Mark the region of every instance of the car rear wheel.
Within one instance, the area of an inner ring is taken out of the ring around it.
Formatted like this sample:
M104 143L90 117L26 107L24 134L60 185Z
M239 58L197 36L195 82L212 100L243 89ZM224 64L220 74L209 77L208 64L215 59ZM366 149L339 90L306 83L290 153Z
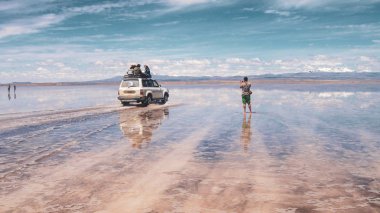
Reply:
M145 100L142 104L144 106L148 106L152 101L152 96L149 94Z

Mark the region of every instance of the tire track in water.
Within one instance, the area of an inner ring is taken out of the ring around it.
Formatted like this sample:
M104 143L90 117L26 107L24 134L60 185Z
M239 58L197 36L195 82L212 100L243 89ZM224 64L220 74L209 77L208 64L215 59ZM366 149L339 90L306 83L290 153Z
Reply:
M93 135L101 132L115 126L119 125L119 122L112 120L110 124L103 124L100 128L93 130L89 131L86 133L81 130L74 133L70 132L70 135L66 138L70 139L66 142L63 141L53 142L57 144L63 144L58 147L52 149L46 141L44 142L46 147L40 146L37 148L42 150L38 152L31 152L31 155L25 157L25 154L23 154L23 159L14 159L11 161L5 162L1 162L2 168L7 164L15 165L7 168L3 168L3 173L0 177L0 180L6 179L8 176L12 176L13 179L16 174L21 175L25 173L27 169L31 169L30 167L37 164L41 163L41 161L45 160L73 146L78 146L83 141L87 138ZM75 119L70 118L58 121L54 121L48 125L50 126L54 125L48 129L41 130L40 132L33 134L33 131L26 134L22 140L26 141L32 139L34 137L44 134L48 134L52 131L72 125L75 123L78 125L82 122L89 120L98 120L105 116L111 115L118 112L106 112L101 114L98 113L94 115L87 115L80 117L75 117ZM146 111L150 109L138 109L137 112ZM9 141L6 143L19 142L21 141ZM123 109L128 111L132 109L130 109ZM75 141L72 141L72 138L75 138ZM27 135L31 133L33 135Z
M63 162L54 169L50 168L48 175L50 176L43 178L46 180L54 180L58 178L63 180L59 181L47 182L46 186L48 189L44 188L31 190L28 186L31 184L26 185L26 188L15 191L12 196L21 197L11 202L7 197L7 202L12 206L20 206L13 208L19 210L26 209L31 205L27 202L25 203L21 200L26 200L30 197L34 197L31 193L42 194L49 193L45 201L40 204L40 207L34 209L36 212L44 206L46 207L46 202L50 203L53 209L57 209L61 208L66 209L62 203L69 198L75 207L77 202L70 199L74 196L66 197L65 194L70 194L70 187L74 185L77 186L78 181L82 183L76 191L83 187L86 187L90 177L94 177L97 181L91 183L91 188L85 189L86 193L95 193L89 197L101 197L104 189L105 197L109 197L109 190L116 186L116 194L120 189L118 183L125 182L125 174L135 180L134 175L126 171L135 170L143 165L150 167L153 163L151 157L156 156L160 158L160 156L167 156L175 150L173 147L180 149L183 143L185 143L183 138L178 141L175 132L178 131L178 126L183 124L187 120L183 119L173 119L167 124L171 125L164 130L172 129L170 137L165 137L166 134L158 134L159 138L154 138L154 141L167 139L167 143L164 144L167 148L151 146L148 150L137 150L131 153L131 149L124 149L130 144L120 143L110 149L115 151L111 153L106 150L97 154L91 155L91 161L81 159L75 160L75 167L81 170L69 172L63 172L72 167ZM180 137L187 135L192 139L192 132L203 128L203 122L199 122L200 126L196 125L196 129L192 128L187 128L182 131ZM109 169L103 174L99 174L98 168L106 166ZM188 117L183 115L190 114L186 111L177 111L181 116L177 118ZM38 168L39 176L44 176L43 168ZM32 175L32 179L27 181L29 184L37 181ZM164 145L156 142L154 144L160 146ZM66 187L61 190L61 183ZM112 168L116 166L118 169L114 171ZM84 198L78 198L79 203ZM103 177L100 182L98 177ZM59 203L53 205L54 201ZM73 156L70 161L73 162ZM34 187L32 183L30 187ZM56 178L51 177L56 175ZM128 173L121 173L123 171ZM114 184L109 185L110 182ZM82 160L84 164L81 163ZM55 171L59 173L58 175Z
M73 110L55 111L51 113L33 114L29 115L25 117L18 117L14 118L12 117L5 119L0 120L0 137L8 137L21 134L19 132L29 132L38 130L43 129L51 125L61 122L67 122L69 123L79 119L83 119L98 115L124 110L126 108L120 107L100 107L96 108L85 108Z
M44 116L50 116L60 114L68 114L81 112L85 111L89 112L90 111L95 111L103 109L118 108L120 108L120 106L106 105L107 106L93 107L88 107L76 109L60 110L37 111L36 111L21 113L14 113L0 114L0 120L1 122L6 121L10 121L16 119L34 118Z
M16 166L9 168L6 169L7 172L0 176L0 181L7 178L9 176L13 176L13 179L15 174L20 174L26 173L26 169L27 170L33 169L31 167L42 162L42 161L47 159L57 154L62 152L71 147L75 145L79 145L81 140L84 140L85 138L97 133L98 133L111 127L116 125L118 124L111 124L98 129L91 131L80 136L82 134L81 132L77 133L79 135L77 136L72 136L69 138L76 138L76 140L74 141L63 142L63 144L59 147L54 149L50 149L48 148L37 153L33 153L29 156L20 160L11 162L12 164L16 164Z

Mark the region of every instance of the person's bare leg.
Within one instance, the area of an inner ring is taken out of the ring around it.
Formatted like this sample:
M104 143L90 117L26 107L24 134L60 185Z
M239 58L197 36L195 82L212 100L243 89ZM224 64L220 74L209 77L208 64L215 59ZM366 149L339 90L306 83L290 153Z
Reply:
M251 106L251 104L248 104L248 106L250 113L252 113Z
M243 104L243 111L245 115L246 112L246 104Z

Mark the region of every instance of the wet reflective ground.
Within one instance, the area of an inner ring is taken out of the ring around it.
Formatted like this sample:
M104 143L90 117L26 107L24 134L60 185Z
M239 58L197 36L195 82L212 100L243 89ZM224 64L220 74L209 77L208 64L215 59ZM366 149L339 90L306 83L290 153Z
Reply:
M380 212L380 204L380 86L332 86L284 85L256 87L253 96L253 108L255 113L243 115L240 102L240 92L235 86L205 86L179 86L170 88L171 97L167 105L152 105L146 108L138 107L122 107L115 103L112 87L97 87L96 91L103 91L103 99L95 101L86 95L88 88L74 89L81 104L60 105L55 111L35 103L33 110L24 110L21 105L16 109L24 113L10 113L9 109L0 115L0 212ZM53 93L47 93L45 103L54 103ZM22 101L20 91L16 100Z

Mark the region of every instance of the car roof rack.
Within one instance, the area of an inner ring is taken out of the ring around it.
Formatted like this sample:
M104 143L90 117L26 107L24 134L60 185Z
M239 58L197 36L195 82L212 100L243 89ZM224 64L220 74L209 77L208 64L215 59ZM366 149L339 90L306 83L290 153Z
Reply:
M125 74L123 78L124 80L132 78L137 78L152 79L148 77L144 74L138 75L129 74Z

